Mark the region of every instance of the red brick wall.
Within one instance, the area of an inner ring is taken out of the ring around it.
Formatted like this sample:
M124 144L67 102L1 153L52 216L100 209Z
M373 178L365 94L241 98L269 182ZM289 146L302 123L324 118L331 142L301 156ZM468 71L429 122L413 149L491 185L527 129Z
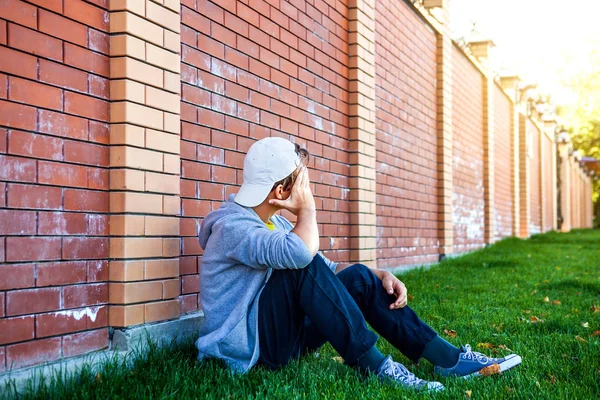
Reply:
M238 189L241 183L244 154L255 140L269 136L282 136L303 145L312 153L310 177L316 197L322 250L332 260L349 261L348 134L348 85L347 4L340 1L288 1L182 0L182 96L181 109L182 129L181 140L182 252L181 267L182 293L181 302L182 314L198 310L198 270L201 266L201 252L196 235L197 228L205 215Z
M453 213L454 235L454 251L459 253L476 249L484 246L484 190L483 173L484 169L483 130L483 107L482 92L483 78L481 73L458 47L454 47L452 62L452 93L453 97L452 110L453 134Z
M531 146L529 162L530 168L530 207L531 211L530 224L530 234L533 235L541 232L541 211L540 174L540 132L534 123L528 119L527 124L528 136L530 134L528 146Z
M544 204L544 218L543 231L546 232L553 229L553 206L554 202L553 197L553 185L552 178L553 174L552 167L552 158L553 148L551 140L544 133L543 138L543 145L541 150L544 152L544 163L542 171L544 179L544 197L542 201Z
M75 355L106 347L108 340L106 303L108 298L107 284L108 230L108 94L108 0L85 1L78 0L36 1L2 0L0 4L0 357L0 372L12 366L16 368Z
M511 121L511 109L513 104L500 87L495 86L493 100L494 112L494 196L493 219L494 217L495 239L499 239L513 235L513 187L512 178L514 173L512 159L511 155L513 151L513 139Z
M377 260L379 268L394 267L405 264L413 264L437 261L438 256L437 217L438 208L437 189L436 80L436 38L431 28L401 1L380 0L376 2L376 96L377 228Z

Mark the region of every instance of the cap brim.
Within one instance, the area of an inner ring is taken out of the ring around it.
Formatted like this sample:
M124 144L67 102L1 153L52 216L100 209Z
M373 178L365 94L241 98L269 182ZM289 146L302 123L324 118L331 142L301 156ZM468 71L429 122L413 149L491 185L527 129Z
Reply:
M255 184L249 184L243 183L239 191L236 195L234 201L239 204L246 207L254 207L259 205L266 199L272 188L272 184L263 184L259 185Z

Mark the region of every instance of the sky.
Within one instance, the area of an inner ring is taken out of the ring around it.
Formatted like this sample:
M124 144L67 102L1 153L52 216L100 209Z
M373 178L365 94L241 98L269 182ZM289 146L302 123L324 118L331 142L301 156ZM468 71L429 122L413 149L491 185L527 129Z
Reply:
M451 29L455 39L468 36L475 22L475 29L480 33L492 39L496 45L492 54L492 67L501 74L518 74L527 82L537 82L542 93L550 93L557 103L568 103L572 95L560 82L577 71L591 67L591 52L596 51L596 63L600 62L600 24L598 20L600 13L600 0L450 0L450 13Z

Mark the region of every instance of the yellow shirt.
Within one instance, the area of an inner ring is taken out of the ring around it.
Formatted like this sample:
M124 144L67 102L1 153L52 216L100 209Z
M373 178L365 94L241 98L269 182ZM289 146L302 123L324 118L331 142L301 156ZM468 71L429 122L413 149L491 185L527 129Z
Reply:
M266 223L265 224L266 226L269 230L274 231L276 229L274 224L270 220Z

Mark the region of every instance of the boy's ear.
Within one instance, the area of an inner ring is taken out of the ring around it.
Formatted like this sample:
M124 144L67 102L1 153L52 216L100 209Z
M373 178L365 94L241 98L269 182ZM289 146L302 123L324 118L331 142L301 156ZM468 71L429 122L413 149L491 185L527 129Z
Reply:
M283 186L284 185L280 184L275 188L275 195L276 199L281 200L283 199Z

